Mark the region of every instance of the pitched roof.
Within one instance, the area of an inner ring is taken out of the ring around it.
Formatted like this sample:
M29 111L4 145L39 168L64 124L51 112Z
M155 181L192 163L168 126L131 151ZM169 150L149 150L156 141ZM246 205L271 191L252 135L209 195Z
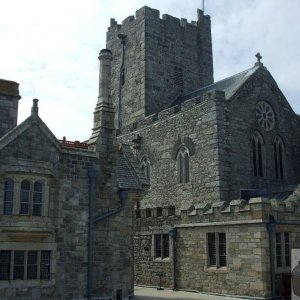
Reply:
M0 138L0 150L10 143L23 133L23 132L29 128L34 124L36 124L44 133L55 146L58 149L62 148L61 147L57 139L51 131L38 115L32 115L22 122L22 123L15 127Z
M140 190L144 186L149 184L146 179L141 169L137 160L133 154L130 146L126 144L122 144L119 151L117 161L117 177L118 187L122 189L135 189Z
M200 97L205 93L209 91L216 90L220 90L225 92L225 96L227 100L228 99L233 96L240 86L242 86L245 81L259 69L259 66L257 65L240 73L224 79L215 83L201 88L197 90L187 94L180 96L173 101L169 106L170 107L180 104L188 100L196 97Z

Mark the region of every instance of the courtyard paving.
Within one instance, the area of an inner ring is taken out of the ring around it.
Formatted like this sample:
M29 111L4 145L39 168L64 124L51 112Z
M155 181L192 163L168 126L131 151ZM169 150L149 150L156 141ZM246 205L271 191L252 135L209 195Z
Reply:
M237 300L237 298L219 296L215 295L210 295L197 293L178 291L166 290L158 290L155 288L137 287L136 285L135 290L135 295L134 299L137 300L153 300L164 299L185 300L192 299L213 300Z

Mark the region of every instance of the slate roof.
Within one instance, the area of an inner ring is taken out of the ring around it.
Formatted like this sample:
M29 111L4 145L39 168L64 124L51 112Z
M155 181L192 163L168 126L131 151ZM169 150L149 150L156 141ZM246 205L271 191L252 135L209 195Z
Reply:
M285 200L292 196L298 188L298 186L292 185L288 185L290 186L277 187L269 188L265 188L249 190L241 190L241 199L245 199L248 200L252 198L259 197L263 197L270 200L272 199L279 200Z
M224 79L215 83L201 88L197 90L187 94L180 96L173 101L168 107L172 107L182 103L188 100L196 97L200 97L205 93L209 91L216 90L220 90L225 92L225 95L226 99L230 99L238 89L240 87L245 83L245 81L259 69L259 66L255 66L242 72L232 76Z
M125 144L122 144L119 151L117 161L117 177L118 187L121 189L130 189L141 190L145 186L150 184L146 179L140 167L138 162L133 153L129 145Z

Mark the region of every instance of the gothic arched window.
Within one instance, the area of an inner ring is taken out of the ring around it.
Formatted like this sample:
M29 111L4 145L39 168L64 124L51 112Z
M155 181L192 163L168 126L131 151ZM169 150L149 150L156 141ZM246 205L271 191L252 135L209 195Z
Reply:
M144 157L141 161L141 168L143 172L146 179L149 180L150 180L150 162L148 158Z
M281 181L284 177L284 171L283 173L284 165L283 167L284 161L283 163L284 157L284 147L282 139L278 136L277 136L274 141L273 148L274 146L274 157L275 171L275 175L276 179L281 179Z
M263 139L259 132L255 132L252 138L252 150L253 170L253 175L259 177L263 177Z
M178 179L178 183L185 183L189 182L189 152L188 150L185 146L181 146L177 153L177 158L176 156L177 162L177 169Z
M30 182L26 180L24 180L21 182L20 199L20 215L27 215L29 214L30 200Z
M13 205L14 187L14 181L11 179L7 179L4 184L4 199L3 214L6 215L12 215L13 209Z
M33 200L32 216L41 216L42 214L42 207L43 189L43 185L41 181L37 181L34 183Z

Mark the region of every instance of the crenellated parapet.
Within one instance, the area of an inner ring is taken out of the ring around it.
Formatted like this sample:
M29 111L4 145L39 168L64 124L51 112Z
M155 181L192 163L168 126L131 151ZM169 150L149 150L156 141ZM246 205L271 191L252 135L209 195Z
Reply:
M210 221L217 222L253 220L261 220L266 221L269 219L269 215L273 215L277 221L283 220L281 219L292 221L299 221L300 211L300 199L291 199L290 197L284 200L272 199L261 197L256 198L253 198L248 201L241 199L232 200L231 202L220 202L192 205L191 207L181 210L181 217L188 222L192 221L195 222L206 222Z
M155 113L134 122L128 125L123 127L122 134L126 134L138 130L140 130L146 127L153 125L153 124L161 121L166 120L179 114L190 111L196 109L199 105L203 105L206 101L215 101L213 102L221 101L225 101L225 97L224 92L216 90L212 90L205 93L201 96L194 97L174 106L162 110L158 113Z
M113 60L112 65L112 98L118 113L116 118L120 119L122 129L127 126L148 116L163 110L176 98L189 92L213 83L213 67L211 33L210 17L203 14L201 10L197 10L197 20L189 22L185 19L181 19L165 14L161 18L158 10L144 6L136 12L135 16L129 16L120 24L113 18L108 29L106 47L112 51Z
M284 200L272 199L261 197L253 198L248 201L243 199L238 199L227 202L223 201L210 203L210 202L196 204L186 208L176 209L176 216L181 218L181 224L200 223L207 223L212 222L225 224L229 222L233 224L247 222L268 222L270 215L274 216L275 220L280 223L282 220L290 222L299 222L300 210L300 198L293 195ZM156 208L147 208L138 210L138 219L160 218L174 216L167 213L171 210L167 207ZM158 217L157 211L161 212Z
M137 9L135 16L129 16L122 21L122 24L118 24L114 18L111 17L109 30L112 29L116 29L120 30L123 26L127 26L133 22L139 22L144 20L150 22L154 24L160 22L165 26L170 26L174 29L186 28L187 29L199 26L210 26L211 23L209 15L204 15L203 11L199 9L197 11L197 21L188 22L187 19L183 18L180 19L167 14L163 14L161 19L159 10L153 9L149 7L145 6L138 10Z

